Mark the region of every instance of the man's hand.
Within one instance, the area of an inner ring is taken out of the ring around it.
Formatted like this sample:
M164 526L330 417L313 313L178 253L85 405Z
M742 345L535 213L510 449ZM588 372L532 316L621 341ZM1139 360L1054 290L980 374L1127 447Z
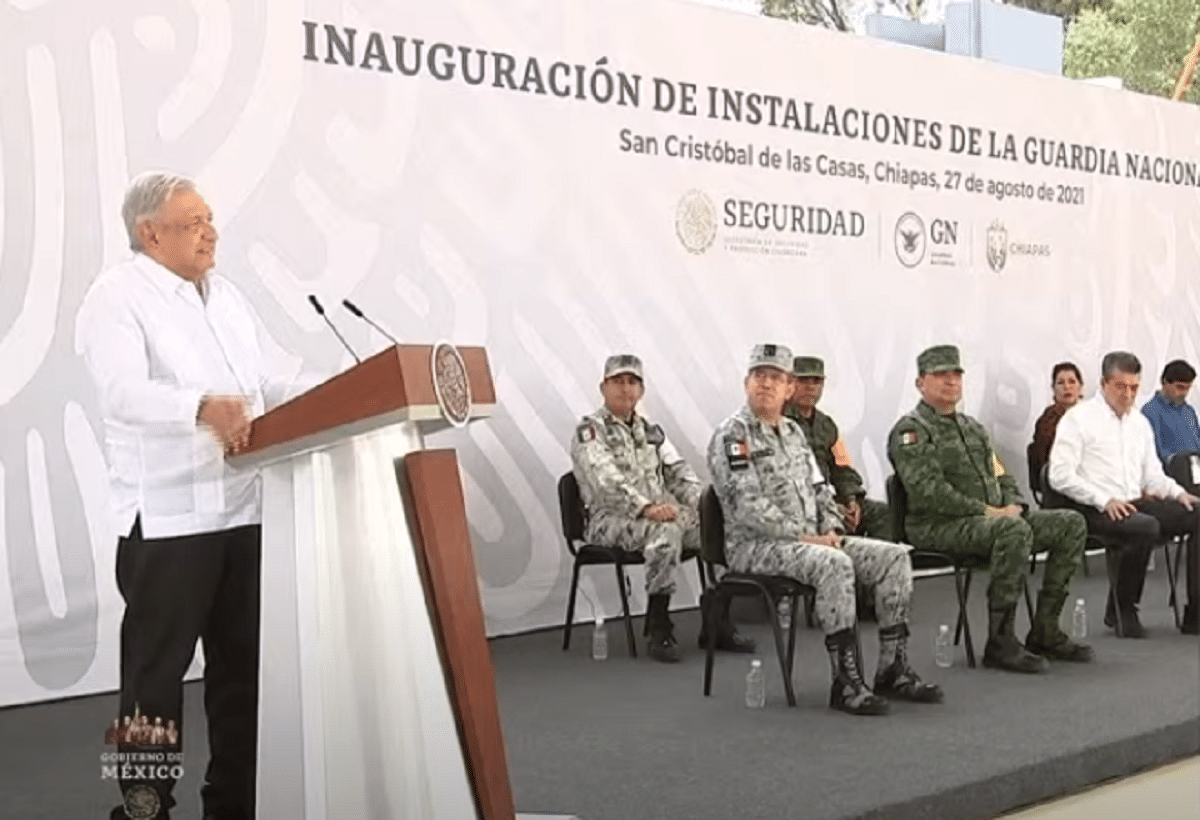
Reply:
M857 498L852 498L844 507L845 512L843 516L847 532L857 532L862 521L863 509Z
M1200 504L1200 498L1190 493L1185 492L1177 497L1178 502L1187 510L1190 511L1194 509L1197 504Z
M642 516L647 519L658 522L666 522L676 520L676 510L672 505L666 504L650 504L642 509Z
M250 397L237 396L207 395L202 398L198 410L197 421L210 429L213 435L228 453L236 453L248 446L251 420L249 409Z
M1114 498L1105 503L1103 511L1106 516L1112 521L1121 521L1136 513L1137 509L1132 503Z
M1009 517L1020 517L1023 511L1020 505L1012 504L1002 507L987 506L984 514L986 518Z
M836 548L841 548L843 537L834 531L823 535L813 535L807 534L801 537L801 541L805 543Z

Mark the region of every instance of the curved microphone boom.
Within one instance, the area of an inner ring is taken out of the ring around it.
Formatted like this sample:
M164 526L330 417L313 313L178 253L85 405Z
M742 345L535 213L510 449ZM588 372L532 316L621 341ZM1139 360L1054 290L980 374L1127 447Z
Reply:
M326 313L322 305L315 295L309 294L307 298L314 309L322 318L338 339L344 348L347 350L357 363L361 363L361 359L356 353L329 318Z
M363 313L354 303L347 299L343 299L342 303L345 308L354 315L366 322L380 333L386 337L396 345L400 345L399 340L385 329Z

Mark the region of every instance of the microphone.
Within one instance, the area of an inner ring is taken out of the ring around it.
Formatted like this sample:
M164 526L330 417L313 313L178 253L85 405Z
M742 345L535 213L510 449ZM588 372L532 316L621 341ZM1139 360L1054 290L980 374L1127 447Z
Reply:
M398 346L400 345L399 340L378 324L367 316L353 303L347 299L343 299L342 303L345 308L354 315L367 323Z
M342 345L351 355L357 363L361 363L361 359L338 330L328 317L322 305L315 295L309 293L308 300L314 309L322 318L338 339Z

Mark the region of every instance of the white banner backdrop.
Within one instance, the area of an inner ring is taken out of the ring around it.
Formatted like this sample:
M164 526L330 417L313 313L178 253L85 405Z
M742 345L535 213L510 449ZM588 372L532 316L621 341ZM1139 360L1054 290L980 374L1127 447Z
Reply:
M571 567L559 534L554 482L569 466L567 443L578 418L598 404L599 365L610 352L635 351L647 361L646 413L663 424L698 471L711 428L740 403L744 361L752 343L772 340L827 359L826 407L837 419L874 496L882 495L887 430L914 402L914 355L929 343L960 344L968 371L965 408L989 426L1010 469L1024 474L1024 446L1048 397L1050 364L1073 358L1094 388L1101 354L1124 347L1142 356L1148 391L1168 358L1198 359L1200 228L1196 182L1200 121L1196 108L794 25L663 0L470 0L387 2L10 0L0 4L0 561L0 705L115 688L119 615L94 393L74 346L75 311L97 270L128 253L118 210L127 178L155 166L196 175L222 229L218 264L254 302L286 363L331 369L350 362L305 302L310 291L332 306L347 296L405 341L487 345L501 407L496 417L431 442L459 448L489 629L494 635L560 622ZM332 314L358 351L375 351L387 341L346 313ZM585 573L584 593L609 615L619 610L610 575Z

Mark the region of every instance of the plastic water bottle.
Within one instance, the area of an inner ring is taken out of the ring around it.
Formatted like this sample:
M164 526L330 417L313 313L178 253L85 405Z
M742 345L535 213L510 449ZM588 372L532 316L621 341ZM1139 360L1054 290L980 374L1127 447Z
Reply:
M951 668L953 661L953 652L951 635L949 626L944 624L940 626L935 642L935 664L941 668Z
M779 625L784 632L790 629L792 614L790 600L785 597L778 602L777 613Z
M1087 618L1084 599L1079 597L1076 601L1074 610L1072 616L1072 638L1081 639L1087 637Z
M604 618L599 616L596 617L592 639L592 655L593 659L599 661L607 659L608 655L608 641Z
M746 708L757 709L765 707L765 689L764 674L761 660L756 658L750 661L750 668L746 677Z

